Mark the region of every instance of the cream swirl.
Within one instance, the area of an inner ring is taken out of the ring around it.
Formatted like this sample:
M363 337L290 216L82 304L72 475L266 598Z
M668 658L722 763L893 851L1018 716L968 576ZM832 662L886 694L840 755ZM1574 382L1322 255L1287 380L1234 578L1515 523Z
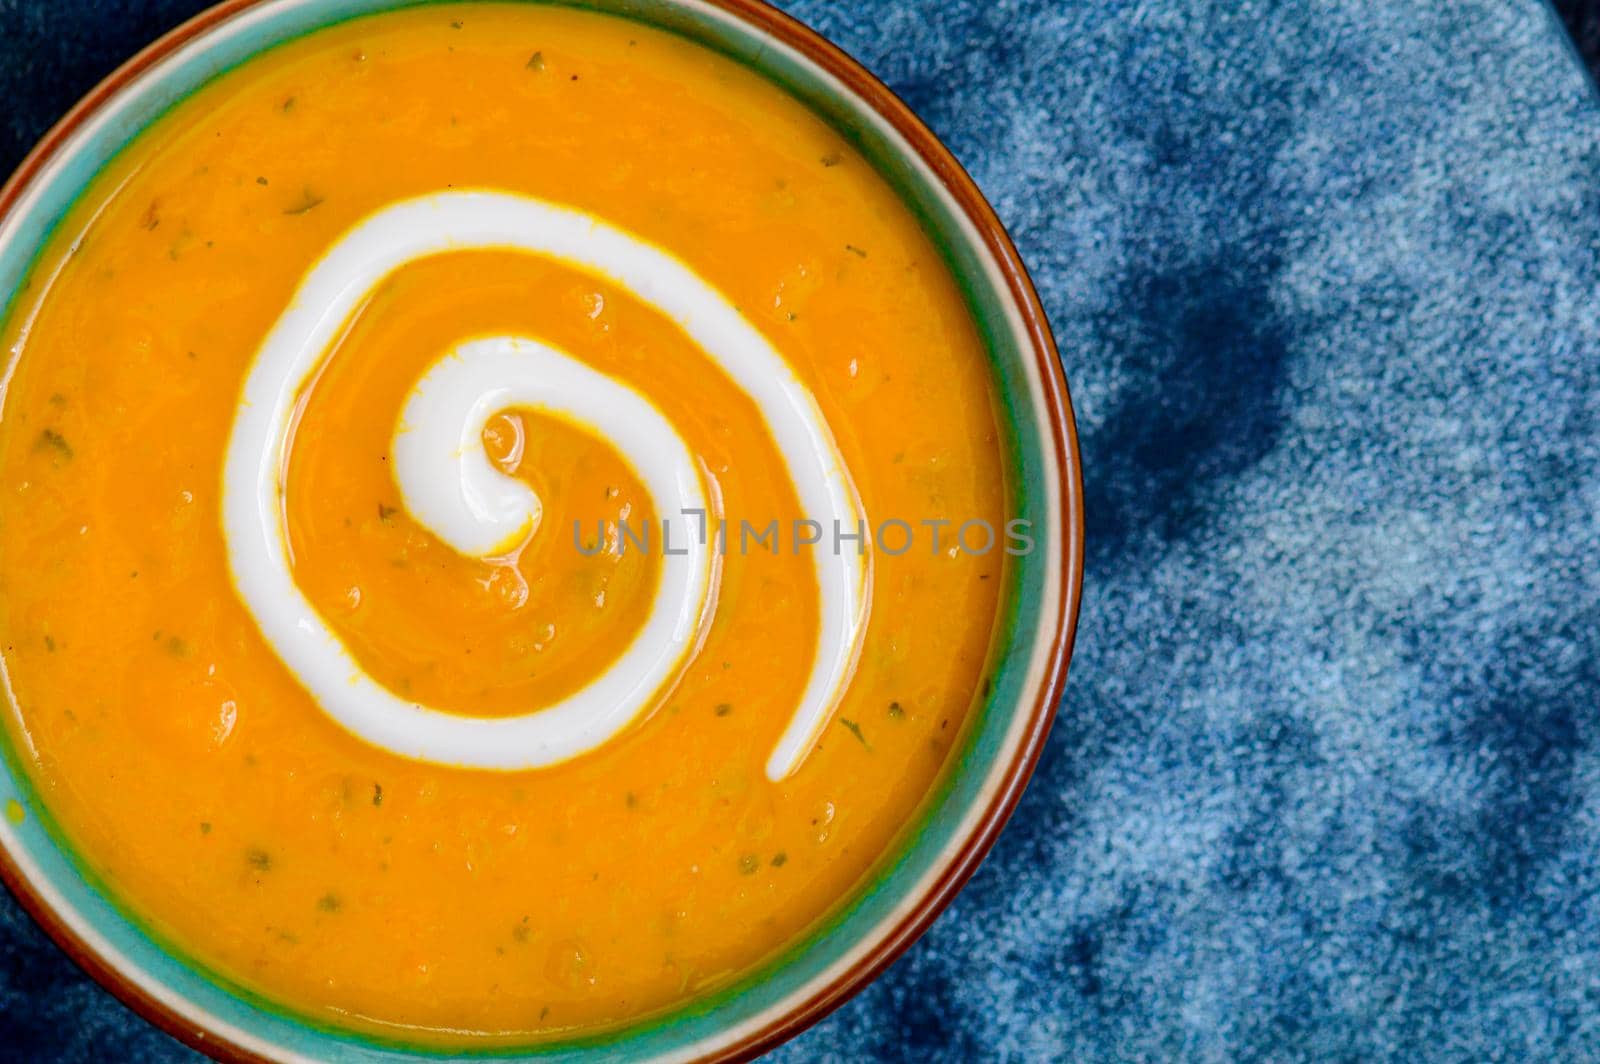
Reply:
M551 765L599 747L652 706L688 665L715 594L715 566L704 533L704 473L670 423L647 398L532 337L475 338L444 354L416 385L402 413L394 440L395 476L411 517L464 555L490 557L537 531L543 504L526 485L497 470L482 451L481 433L489 417L512 406L534 407L580 423L614 443L642 482L687 554L666 556L652 613L616 662L590 684L554 704L517 716L475 719L401 698L369 677L294 581L287 538L285 472L296 405L353 312L385 277L408 262L438 253L474 249L519 251L550 258L620 286L674 322L756 404L787 467L803 512L855 530L862 510L838 448L812 395L785 360L721 293L664 250L575 210L518 195L476 191L443 193L397 203L367 218L343 235L314 266L268 334L247 376L224 464L223 523L234 584L267 641L327 714L361 739L404 756L471 768L513 770ZM820 598L818 642L799 700L766 763L768 777L779 780L797 768L824 726L853 668L865 617L870 570L867 559L853 552L814 552Z

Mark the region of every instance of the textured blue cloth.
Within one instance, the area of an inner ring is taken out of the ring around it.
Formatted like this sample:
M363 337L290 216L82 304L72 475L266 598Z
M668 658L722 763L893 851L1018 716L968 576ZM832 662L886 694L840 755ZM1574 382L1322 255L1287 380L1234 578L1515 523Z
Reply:
M992 857L930 934L860 998L777 1054L781 1060L1310 1059L1600 1059L1600 194L1600 103L1550 12L1537 1L1264 3L1247 0L894 0L867 8L837 0L797 0L791 8L878 71L945 138L992 199L1032 267L1060 341L1083 436L1090 527L1088 573L1073 679L1037 776ZM0 906L0 1047L45 1059L184 1055L87 982L6 899ZM84 47L121 51L194 4L120 2L128 21L94 23L89 4L0 2L0 90L12 133L27 132L101 71L79 60Z

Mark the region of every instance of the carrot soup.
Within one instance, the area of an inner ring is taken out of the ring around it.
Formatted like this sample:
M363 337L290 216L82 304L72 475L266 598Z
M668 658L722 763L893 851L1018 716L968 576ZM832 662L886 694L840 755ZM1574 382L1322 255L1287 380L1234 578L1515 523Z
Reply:
M852 898L915 822L984 690L1008 553L1026 538L1008 519L1007 469L988 354L942 257L888 184L834 129L753 72L692 42L613 16L528 4L431 5L349 21L278 47L222 75L161 118L99 174L41 254L2 324L9 364L0 429L0 642L12 702L7 737L79 860L134 919L193 963L281 1008L329 1025L444 1047L533 1043L606 1030L701 999L758 971Z

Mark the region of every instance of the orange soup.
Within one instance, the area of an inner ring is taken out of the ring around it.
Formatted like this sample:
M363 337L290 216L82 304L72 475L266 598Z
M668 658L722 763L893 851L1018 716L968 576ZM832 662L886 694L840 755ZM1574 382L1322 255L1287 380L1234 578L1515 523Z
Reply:
M556 1040L660 1014L754 974L848 900L892 851L941 775L985 680L1006 557L1005 467L987 353L941 256L885 181L835 131L755 73L686 40L611 16L532 6L463 3L357 19L280 47L219 78L159 120L98 176L43 252L3 323L10 366L0 427L0 633L13 704L7 734L69 846L128 913L179 954L279 1007L323 1023L445 1046Z

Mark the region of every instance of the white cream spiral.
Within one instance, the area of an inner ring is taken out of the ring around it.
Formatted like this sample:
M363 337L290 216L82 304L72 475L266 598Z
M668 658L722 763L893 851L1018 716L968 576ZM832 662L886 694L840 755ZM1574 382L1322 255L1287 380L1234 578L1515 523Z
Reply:
M453 548L469 556L491 557L537 529L543 504L527 485L499 471L483 451L481 432L491 416L510 407L529 407L579 422L613 443L640 478L685 554L663 555L661 584L650 616L617 661L588 685L555 703L518 716L478 719L435 709L398 696L369 677L299 588L292 575L285 511L285 468L296 404L354 311L384 278L410 261L453 250L512 250L547 257L621 287L674 322L754 401L784 460L804 514L857 529L861 508L838 448L812 395L781 355L717 290L664 250L576 210L506 192L458 190L400 202L372 215L342 236L311 269L264 341L246 378L223 469L223 526L234 584L267 641L327 714L359 738L403 756L469 768L515 770L551 765L599 747L650 707L688 664L714 594L714 558L703 534L705 505L704 473L672 426L646 397L535 338L508 336L474 338L445 353L416 385L400 418L394 442L395 477L410 515ZM818 550L813 552L820 595L818 644L796 708L766 763L768 777L779 780L796 768L821 732L855 664L868 594L869 564L856 552Z

